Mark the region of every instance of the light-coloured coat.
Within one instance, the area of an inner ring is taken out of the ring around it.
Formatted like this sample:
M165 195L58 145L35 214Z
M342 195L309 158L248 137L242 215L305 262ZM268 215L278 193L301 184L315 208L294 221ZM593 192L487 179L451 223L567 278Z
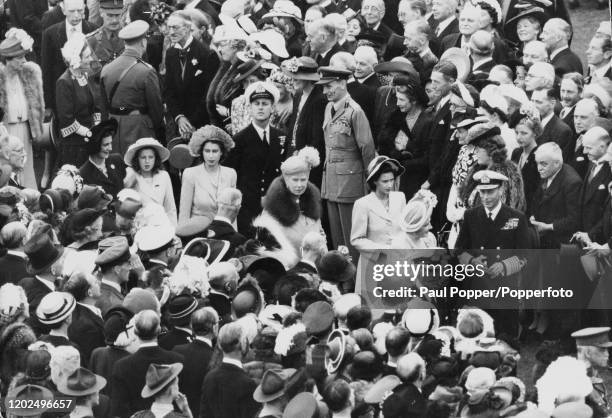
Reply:
M357 250L369 250L391 248L392 241L397 234L402 234L399 224L402 212L406 205L405 196L403 192L391 192L389 196L389 210L387 211L383 204L373 191L371 193L361 198L355 202L352 215L351 243Z

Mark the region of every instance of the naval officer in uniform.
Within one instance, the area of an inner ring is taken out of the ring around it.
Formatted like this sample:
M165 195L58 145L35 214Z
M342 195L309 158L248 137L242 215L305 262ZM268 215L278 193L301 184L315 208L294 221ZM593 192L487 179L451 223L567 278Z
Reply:
M352 72L330 67L320 67L321 78L316 84L323 85L323 92L329 102L326 106L323 125L325 145L325 159L321 195L326 200L331 238L334 248L343 245L350 248L354 261L357 253L350 245L353 203L367 194L366 179L366 169L375 155L375 148L368 119L360 106L352 99L347 90L347 81Z
M526 262L520 251L507 252L502 250L527 250L530 244L527 220L524 214L502 203L502 195L508 181L506 176L490 170L482 170L475 173L474 177L482 204L473 208L466 210L462 226L455 247L459 250L459 261L463 264L470 264L485 272L484 277L470 277L465 285L475 289L495 289L499 286L517 287L519 283L519 274ZM513 338L518 336L518 323L516 318L503 311L490 312L496 321L496 328L506 332ZM483 300L478 306L485 308L515 308L514 304L491 298Z
M131 144L144 137L154 137L163 142L163 105L159 79L157 73L153 67L141 59L147 47L147 33L150 25L141 20L135 20L120 30L118 35L125 43L125 50L121 55L102 69L101 78L101 90L103 107L108 115L118 120L119 125L113 141L113 152L117 152L123 155Z

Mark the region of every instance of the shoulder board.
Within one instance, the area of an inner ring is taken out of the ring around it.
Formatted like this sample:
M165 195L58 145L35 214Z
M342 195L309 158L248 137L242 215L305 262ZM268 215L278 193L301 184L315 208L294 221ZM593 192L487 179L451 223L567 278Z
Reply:
M94 37L102 32L102 27L101 27L85 35L87 40Z
M145 61L141 58L137 58L137 61L142 64L151 69L154 69L154 67Z

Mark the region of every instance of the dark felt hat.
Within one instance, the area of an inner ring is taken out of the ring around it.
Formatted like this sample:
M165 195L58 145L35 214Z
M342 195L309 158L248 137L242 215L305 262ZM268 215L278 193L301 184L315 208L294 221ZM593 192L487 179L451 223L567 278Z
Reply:
M126 330L130 320L134 315L132 311L120 305L118 305L108 310L104 317L104 335L106 344L110 345L114 344L120 334Z
M174 320L178 320L183 319L188 317L197 309L198 305L198 301L193 295L189 294L181 294L176 296L169 301L168 307L168 311L170 318Z
M24 247L24 251L28 257L28 270L33 274L37 274L47 269L62 256L64 249L61 245L54 245L51 240L48 234L37 234L27 241Z
M105 378L94 373L83 367L80 367L65 380L60 381L58 384L58 391L64 395L80 397L97 393L105 387L107 382Z
M42 386L27 384L16 387L7 394L5 401L7 400L22 401L15 404L19 405L24 407L18 408L12 408L10 413L16 416L24 417L31 416L38 416L48 409L46 406L47 401L52 401L54 397L53 393L48 389ZM26 403L29 401L39 401L32 404L32 407Z
M117 131L118 127L118 121L112 117L107 120L103 121L97 125L91 128L91 136L87 144L87 148L89 155L97 154L100 150L102 140L106 137L110 136L114 136Z
M150 364L146 374L146 382L144 387L141 392L142 398L150 398L162 390L169 383L179 375L183 368L182 363L175 363L173 364Z
M302 320L309 335L316 335L328 330L331 329L334 322L334 315L333 308L329 303L322 301L318 301L309 305L304 312Z
M341 252L337 250L332 250L324 254L318 261L316 266L321 280L337 283L345 282L354 279L356 271L355 265Z

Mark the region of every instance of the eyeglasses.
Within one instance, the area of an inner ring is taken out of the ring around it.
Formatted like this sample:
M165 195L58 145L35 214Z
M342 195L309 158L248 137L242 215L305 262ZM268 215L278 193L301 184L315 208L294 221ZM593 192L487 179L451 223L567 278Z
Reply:
M179 25L169 25L167 26L168 30L173 31L177 31L185 28L185 26Z
M363 6L361 10L365 12L371 11L372 12L377 13L381 11L378 7L374 6Z

